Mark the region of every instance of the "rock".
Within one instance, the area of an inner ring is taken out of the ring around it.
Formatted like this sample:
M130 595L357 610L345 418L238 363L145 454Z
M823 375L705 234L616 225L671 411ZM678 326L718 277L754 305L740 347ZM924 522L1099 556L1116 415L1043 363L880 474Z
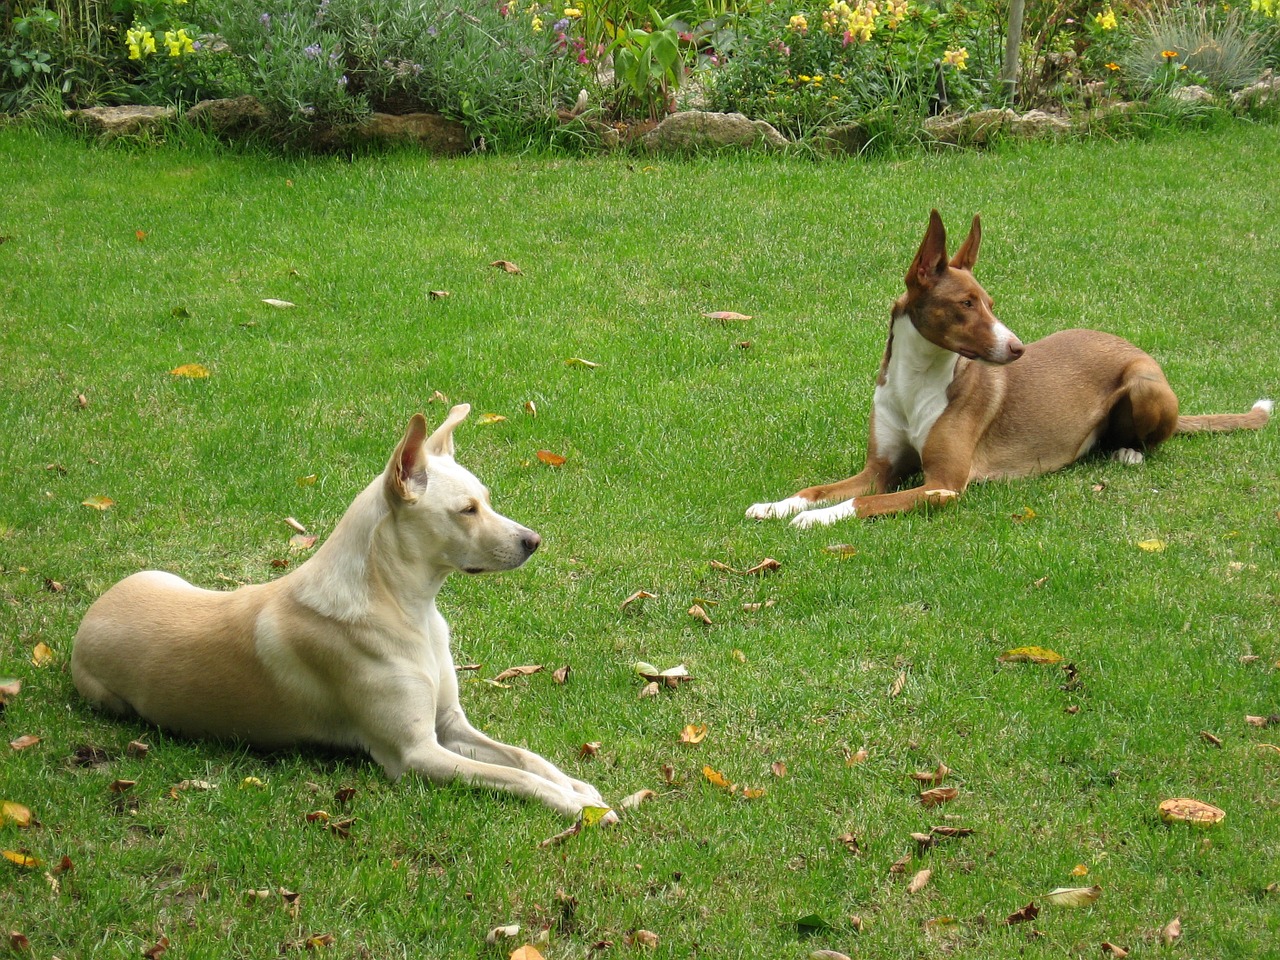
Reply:
M269 118L267 110L255 97L246 95L242 97L199 101L185 113L186 119L193 124L209 130L218 136L233 137L251 133L267 125Z
M986 109L968 114L942 114L925 120L923 129L938 141L948 143L985 144L1014 121L1018 116L1012 109Z
M1032 110L1010 121L1010 128L1013 135L1024 138L1064 136L1071 132L1072 126L1067 118L1051 114L1038 110Z
M1213 94L1203 86L1195 85L1189 85L1184 87L1178 87L1172 90L1169 95L1171 99L1191 103L1211 103L1215 100Z
M1233 103L1244 108L1254 108L1261 107L1274 97L1280 96L1280 77L1275 76L1269 68L1262 74L1257 82L1232 94Z
M861 154L870 140L870 132L861 124L855 122L824 127L820 130L816 139L817 146L829 153L856 155Z
M123 135L132 135L144 130L155 129L176 118L176 109L169 107L125 105L121 106L95 107L64 112L67 118L82 125L91 132L107 140Z
M388 144L410 144L436 155L456 155L468 152L472 149L472 142L462 124L437 114L419 112L399 115L374 112L361 123L317 131L313 143L321 149L330 149L362 142L374 142Z
M671 115L642 138L643 145L650 150L689 151L730 147L763 147L773 149L785 147L790 141L765 121L753 121L739 113L721 113L697 111L686 111Z

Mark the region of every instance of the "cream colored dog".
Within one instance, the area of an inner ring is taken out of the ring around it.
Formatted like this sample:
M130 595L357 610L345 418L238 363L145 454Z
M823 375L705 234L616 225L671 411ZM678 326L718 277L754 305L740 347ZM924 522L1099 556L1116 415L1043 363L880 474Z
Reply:
M91 606L78 631L72 656L72 676L82 696L107 710L144 719L187 736L238 739L268 749L306 742L366 750L394 779L411 770L438 784L455 779L536 799L567 816L577 816L584 806L605 806L599 792L530 751L494 741L470 725L462 711L446 622L436 608L436 595L450 572L480 573L518 568L540 545L540 535L492 510L487 489L454 459L453 431L469 415L469 405L458 405L429 438L424 417L416 413L383 473L356 498L330 537L311 559L281 579L224 593L200 589L171 574L157 571L138 572L115 585Z

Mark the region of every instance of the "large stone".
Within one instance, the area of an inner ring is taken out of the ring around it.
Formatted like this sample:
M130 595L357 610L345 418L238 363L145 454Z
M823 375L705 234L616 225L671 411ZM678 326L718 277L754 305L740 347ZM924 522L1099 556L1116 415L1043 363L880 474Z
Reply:
M218 136L233 137L249 134L266 126L269 119L268 111L255 97L246 95L241 97L199 101L186 112L185 117L191 123L209 130Z
M438 114L420 112L401 115L375 113L360 123L335 132L345 142L360 141L394 144L411 144L435 155L457 155L472 150L472 143L463 125Z
M1071 132L1072 126L1067 118L1038 110L1033 110L1016 117L1010 123L1010 129L1013 135L1024 138L1032 138L1065 136Z
M690 151L719 149L729 147L760 147L775 149L787 146L790 141L766 121L753 121L739 113L722 113L698 111L686 111L671 115L642 138L643 146L652 150Z
M984 144L1011 125L1018 116L1012 109L990 109L967 114L942 114L925 120L923 129L938 141L945 143L962 144Z
M1189 103L1211 103L1215 100L1213 94L1203 86L1197 85L1189 85L1182 87L1178 87L1172 90L1169 95L1171 99Z
M93 133L107 140L120 136L136 134L144 130L155 129L176 118L176 109L168 107L125 105L119 106L96 107L66 111L65 115L72 121L80 124Z
M1257 108L1264 105L1273 98L1280 97L1280 77L1273 74L1272 70L1268 69L1261 76L1257 82L1232 94L1232 100L1238 106L1245 108Z

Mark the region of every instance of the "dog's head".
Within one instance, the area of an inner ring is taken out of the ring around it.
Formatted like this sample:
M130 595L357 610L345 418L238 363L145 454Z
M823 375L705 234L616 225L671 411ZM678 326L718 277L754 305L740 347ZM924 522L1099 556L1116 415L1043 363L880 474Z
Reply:
M924 239L905 277L906 292L896 304L895 312L905 312L923 337L938 346L967 358L1001 364L1012 362L1023 354L1023 344L992 312L993 300L973 275L981 238L980 218L975 215L969 234L954 256L947 259L945 229L938 211L933 209Z
M538 547L542 538L535 532L496 512L490 505L489 491L474 475L454 460L453 431L471 412L468 404L454 405L443 422L428 437L426 420L420 413L413 416L384 473L384 492L396 525L396 537L399 548L413 554L405 559L468 573L479 573L513 569L521 565Z

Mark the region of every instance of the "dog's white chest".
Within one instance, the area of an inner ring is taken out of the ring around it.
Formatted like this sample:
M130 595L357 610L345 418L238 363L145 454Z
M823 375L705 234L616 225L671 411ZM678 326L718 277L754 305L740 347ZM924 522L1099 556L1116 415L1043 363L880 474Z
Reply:
M876 387L873 401L875 413L875 437L877 453L894 460L909 448L922 453L926 439L947 405L947 391L952 381L958 356L936 346L923 338L906 315L893 320L893 340L884 384Z

